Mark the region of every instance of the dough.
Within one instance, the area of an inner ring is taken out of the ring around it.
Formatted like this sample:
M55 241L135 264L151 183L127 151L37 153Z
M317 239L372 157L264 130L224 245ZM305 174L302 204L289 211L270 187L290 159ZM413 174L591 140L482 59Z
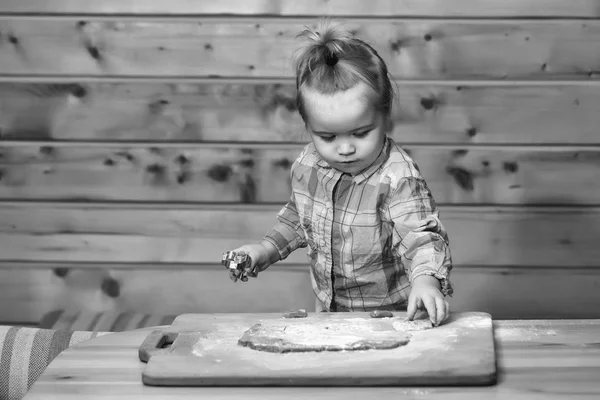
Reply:
M375 310L370 312L370 317L375 318L389 318L393 317L393 313L389 311L383 310Z
M307 313L305 309L300 309L296 310L283 313L283 318L305 318L307 317Z
M406 321L400 318L386 320L366 318L350 318L348 319L291 320L273 321L266 321L254 325L246 331L238 341L238 345L247 347L255 350L276 353L373 350L382 350L396 348L408 344L411 336L409 332L432 328L430 320Z

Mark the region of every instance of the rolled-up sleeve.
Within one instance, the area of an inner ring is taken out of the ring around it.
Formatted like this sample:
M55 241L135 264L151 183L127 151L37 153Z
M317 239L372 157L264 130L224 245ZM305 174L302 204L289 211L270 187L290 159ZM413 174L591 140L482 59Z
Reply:
M393 244L396 256L400 257L406 269L407 274L411 283L417 277L423 275L433 276L440 281L442 293L446 296L453 294L453 288L450 281L450 272L452 268L452 262L448 236L446 230L440 220L436 204L424 179L419 176L412 176L402 178L388 206L389 216L394 226Z
M277 222L265 236L264 239L272 244L278 250L281 260L286 259L295 249L306 247L307 245L303 229L302 229L293 195L291 199L280 211L277 216Z

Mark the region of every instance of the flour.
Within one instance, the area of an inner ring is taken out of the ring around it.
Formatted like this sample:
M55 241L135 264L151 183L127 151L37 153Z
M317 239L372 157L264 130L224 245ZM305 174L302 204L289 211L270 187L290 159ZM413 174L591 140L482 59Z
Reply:
M497 339L506 340L524 340L529 341L538 339L542 337L551 336L556 336L557 332L553 330L540 329L533 327L529 328L503 327L495 328L494 332Z
M427 329L433 327L429 320L409 321L391 318L385 319L370 319L352 318L348 319L297 321L263 321L247 330L238 342L239 345L260 351L279 353L294 352L303 352L377 350L390 349L405 345L410 341L410 332Z

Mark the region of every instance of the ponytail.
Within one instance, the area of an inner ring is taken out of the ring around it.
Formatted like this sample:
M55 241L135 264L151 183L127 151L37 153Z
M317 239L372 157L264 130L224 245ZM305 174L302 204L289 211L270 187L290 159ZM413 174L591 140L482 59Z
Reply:
M297 107L302 118L306 121L306 117L302 89L306 87L313 89L322 94L331 94L349 89L360 82L366 83L375 93L375 106L388 117L390 115L393 98L393 91L387 67L384 61L370 45L325 20L320 25L317 29L304 28L296 37L306 40L307 44L296 52L295 57L297 98L296 99Z

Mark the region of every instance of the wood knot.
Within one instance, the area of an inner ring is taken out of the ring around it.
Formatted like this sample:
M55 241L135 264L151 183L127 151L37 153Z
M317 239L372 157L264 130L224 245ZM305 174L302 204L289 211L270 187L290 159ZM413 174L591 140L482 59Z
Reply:
M41 146L39 150L41 154L46 155L46 156L49 155L53 154L54 150L54 148L50 146Z
M162 175L165 171L165 166L157 163L153 163L155 164L148 165L145 170L149 173L158 175Z
M449 175L453 177L455 181L463 190L468 191L474 191L474 178L473 174L469 171L463 168L457 167L447 167L446 171Z
M98 61L102 59L101 53L97 47L92 45L88 45L86 48L91 57Z
M431 41L432 39L432 35L430 34L425 34L424 36L424 40L427 41Z
M503 168L505 172L510 173L516 173L518 170L518 164L515 162L504 162L503 164Z
M252 159L245 159L239 161L239 165L243 167L250 168L254 167L255 163L256 162Z
M473 137L478 133L477 128L473 127L471 127L466 130L466 132L467 136L472 137Z
M116 298L119 297L120 293L120 286L119 282L114 279L115 278L108 277L103 280L103 281L101 285L101 289L103 293L112 298Z
M242 202L247 204L250 203L255 203L257 200L257 190L255 181L253 180L251 176L246 176L246 180L240 183L240 197Z
M161 99L160 100L149 103L148 107L151 113L155 114L156 113L161 112L166 105L170 104L169 100Z
M177 176L177 180L178 184L183 184L189 181L190 180L192 175L191 174L189 171L181 171Z
M292 164L290 160L286 158L284 158L282 159L273 161L273 166L281 168L286 169L286 170L290 168Z
M398 39L390 44L390 47L393 52L400 52L402 45L402 40Z
M70 89L70 91L73 96L77 98L82 98L86 96L87 94L87 89L82 86L78 84L74 84Z
M53 270L53 274L58 277L62 278L66 277L69 273L70 269L68 268L62 267L58 267L60 268L54 268Z
M213 180L219 182L224 182L228 180L232 174L232 170L230 166L226 165L214 165L207 171L207 175Z
M434 108L436 106L437 102L437 100L433 97L429 97L427 98L421 98L420 103L422 107L426 110L430 110Z
M176 157L175 162L180 165L186 165L190 163L189 159L182 154L181 154Z

